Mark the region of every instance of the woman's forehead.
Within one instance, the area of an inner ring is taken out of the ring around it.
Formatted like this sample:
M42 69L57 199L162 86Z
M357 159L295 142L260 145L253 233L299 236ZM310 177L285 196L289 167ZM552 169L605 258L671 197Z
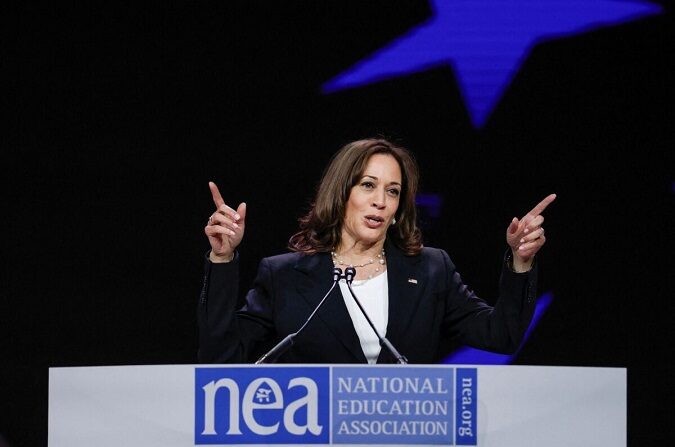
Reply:
M367 176L379 180L401 183L402 175L402 171L398 161L395 157L389 154L378 154L380 153L370 156L361 175L363 177Z

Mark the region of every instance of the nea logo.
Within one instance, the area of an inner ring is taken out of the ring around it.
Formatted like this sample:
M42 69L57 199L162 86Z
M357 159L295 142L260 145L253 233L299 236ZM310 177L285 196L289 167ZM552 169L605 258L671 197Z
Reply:
M329 371L328 367L278 368L250 367L246 368L196 368L195 373L195 444L320 444L329 442Z

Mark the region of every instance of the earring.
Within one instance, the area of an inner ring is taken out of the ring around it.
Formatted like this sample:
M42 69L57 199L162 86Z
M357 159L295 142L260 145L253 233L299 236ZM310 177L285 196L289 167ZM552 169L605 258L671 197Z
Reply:
M393 218L392 223L391 225L395 225L397 221L396 222L396 218Z

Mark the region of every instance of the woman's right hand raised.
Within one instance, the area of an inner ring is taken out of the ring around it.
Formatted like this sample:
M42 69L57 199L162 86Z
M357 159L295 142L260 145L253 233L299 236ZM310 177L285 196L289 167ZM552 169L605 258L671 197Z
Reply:
M246 204L240 203L236 211L225 204L219 191L217 186L213 182L209 182L209 186L216 209L215 211L209 218L205 231L211 246L211 251L209 257L212 262L217 263L230 262L234 257L234 253L237 246L241 243L244 233L245 226Z

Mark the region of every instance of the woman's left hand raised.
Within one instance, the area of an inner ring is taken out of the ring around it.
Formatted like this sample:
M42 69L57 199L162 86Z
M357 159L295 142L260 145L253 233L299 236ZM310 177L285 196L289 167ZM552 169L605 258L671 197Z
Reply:
M506 231L506 240L512 251L513 257L513 267L516 272L523 272L529 270L532 264L534 255L539 251L544 244L546 240L543 226L544 218L541 214L551 202L555 200L556 194L550 194L540 202L520 220L514 217Z

